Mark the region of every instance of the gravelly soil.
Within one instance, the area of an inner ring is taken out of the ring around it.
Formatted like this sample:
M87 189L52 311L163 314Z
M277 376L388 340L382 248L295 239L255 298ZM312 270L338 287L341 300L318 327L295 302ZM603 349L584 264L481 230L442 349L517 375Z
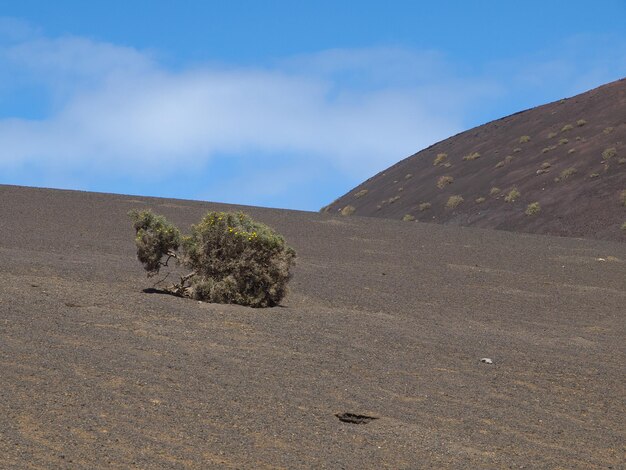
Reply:
M518 234L467 228L254 208L245 211L280 230L299 255L291 292L280 308L262 309L209 304L142 291L151 285L134 255L131 226L125 215L131 208L151 208L185 228L207 210L233 207L207 203L0 186L0 468L395 468L548 468L579 469L625 468L626 352L626 243ZM353 413L379 418L363 425L340 422L337 413ZM493 359L492 366L479 362L484 356Z
M626 78L576 96L511 115L466 131L435 144L399 162L367 180L324 209L334 214L348 206L354 207L356 215L400 219L406 216L414 217L417 221L563 236L582 237L626 242L626 231L620 228L626 221L626 207L623 200L626 189ZM454 208L446 207L450 196L460 196L464 201ZM530 203L539 203L540 212L527 216L526 209ZM505 198L515 188L520 194L515 200L507 202ZM435 166L435 160L439 154L446 154L445 159ZM441 177L447 177L450 183L437 186ZM466 158L473 154L479 154L479 158ZM564 170L571 174L567 178L563 177Z

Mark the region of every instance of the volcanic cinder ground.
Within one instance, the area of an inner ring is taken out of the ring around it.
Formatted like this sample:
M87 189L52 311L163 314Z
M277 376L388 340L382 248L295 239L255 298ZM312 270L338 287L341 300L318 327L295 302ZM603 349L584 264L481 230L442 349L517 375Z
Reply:
M626 79L622 79L573 97L520 112L466 131L437 143L397 163L364 182L328 206L322 211L357 215L411 220L543 234L626 241L626 230L621 228L626 222ZM539 211L527 214L529 204L538 204ZM513 191L518 191L514 199L507 197ZM448 204L452 196L457 204Z
M626 320L626 243L522 234L462 227L245 207L246 212L280 231L299 254L290 293L280 308L260 309L202 303L143 290L153 285L136 259L128 210L152 208L184 229L209 210L234 207L198 202L0 186L0 467L9 469L102 468L347 468L542 468L587 469L624 468L626 449ZM379 418L366 424L343 423L334 415L347 412Z

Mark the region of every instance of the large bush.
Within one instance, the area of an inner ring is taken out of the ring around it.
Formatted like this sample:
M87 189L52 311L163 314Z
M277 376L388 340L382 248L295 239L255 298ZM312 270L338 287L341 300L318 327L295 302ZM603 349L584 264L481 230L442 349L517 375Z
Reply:
M150 276L155 274L173 258L182 266L192 271L181 276L179 283L166 288L171 293L210 302L233 303L255 307L277 306L286 293L286 287L291 275L290 270L295 261L295 251L286 244L283 238L266 225L253 221L246 213L210 212L196 225L192 225L190 235L181 237L179 231L162 217L154 215L149 211L133 211L129 214L133 220L136 233L137 256Z

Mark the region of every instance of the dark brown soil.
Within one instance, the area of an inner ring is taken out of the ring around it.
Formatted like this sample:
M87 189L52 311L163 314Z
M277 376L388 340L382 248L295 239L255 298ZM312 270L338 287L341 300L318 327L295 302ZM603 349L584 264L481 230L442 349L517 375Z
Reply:
M183 228L196 221L208 210L232 207L208 203L0 186L0 467L13 469L176 468L407 468L546 468L589 469L624 468L626 449L625 319L626 285L626 243L519 234L471 228L254 208L245 211L280 231L300 255L290 293L280 308L264 309L208 304L156 293L134 256L133 233L126 211L151 207Z
M626 231L620 228L626 221L626 166L626 78L580 95L525 111L472 129L438 143L400 162L366 181L322 210L336 214L347 206L355 207L354 215L401 219L408 215L419 221L565 236L626 241ZM449 198L456 195L464 199L456 208L446 208ZM539 202L540 212L534 215L526 215L528 204ZM513 202L506 202L505 197L515 187L521 195ZM453 181L441 188L436 185L443 176L452 176ZM433 165L438 154L448 155L440 164ZM576 172L565 179L561 173L572 168ZM481 154L477 159L463 158L476 153ZM420 210L420 204L431 204L430 208ZM491 194L492 188L500 188L500 193Z

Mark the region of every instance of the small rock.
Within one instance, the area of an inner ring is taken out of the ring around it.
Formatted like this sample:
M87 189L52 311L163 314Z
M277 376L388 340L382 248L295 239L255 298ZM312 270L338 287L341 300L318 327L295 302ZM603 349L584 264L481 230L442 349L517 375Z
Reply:
M493 364L493 363L492 359L488 358L481 358L480 362L481 361L483 363L489 364Z

